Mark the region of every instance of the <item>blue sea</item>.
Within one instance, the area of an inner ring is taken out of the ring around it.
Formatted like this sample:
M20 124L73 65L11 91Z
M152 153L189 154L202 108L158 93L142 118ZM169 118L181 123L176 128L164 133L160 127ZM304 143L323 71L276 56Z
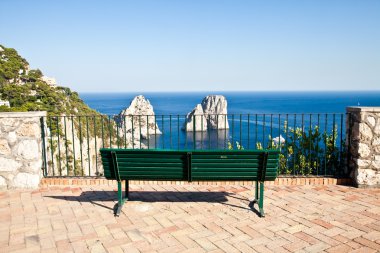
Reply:
M117 114L122 110L129 106L130 102L137 95L144 95L152 104L157 115L166 114L179 115L184 115L191 111L206 95L223 95L227 98L228 104L228 113L236 114L275 113L344 113L347 106L380 106L380 91L363 92L357 91L353 92L348 92L206 92L158 93L147 92L131 93L81 93L80 96L90 107L104 114L111 115Z
M345 137L345 112L347 106L380 106L380 91L364 92L357 91L353 92L340 92L181 92L161 93L157 92L121 93L80 93L81 98L92 108L104 114L113 115L128 107L132 99L137 95L144 95L151 103L157 116L157 124L164 134L150 139L148 143L157 148L177 148L191 146L198 148L225 148L228 141L234 143L238 142L247 148L253 147L260 141L264 146L268 145L270 137L282 136L287 140L285 128L300 128L305 132L317 126L323 131L336 134L336 146L341 146L342 142ZM193 109L206 95L224 95L228 102L229 124L231 129L227 130L211 131L193 134L180 131L185 115Z

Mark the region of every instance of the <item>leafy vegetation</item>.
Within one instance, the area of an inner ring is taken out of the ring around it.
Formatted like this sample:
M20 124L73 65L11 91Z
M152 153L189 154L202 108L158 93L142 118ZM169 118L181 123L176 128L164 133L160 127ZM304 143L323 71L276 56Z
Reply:
M279 174L286 175L333 175L344 165L343 162L345 158L345 150L340 151L339 147L337 145L337 126L334 126L334 129L331 134L326 131L321 132L318 126L306 130L298 127L296 128L287 127L287 122L284 123L284 133L289 137L284 143L274 142L272 137L269 135L269 142L266 148L269 149L280 149L280 159ZM263 149L262 145L259 141L256 145L256 149Z
M0 111L47 111L51 115L99 115L99 113L92 109L87 105L80 98L77 92L73 92L68 87L51 86L42 80L43 73L40 69L33 70L29 70L29 65L27 61L19 55L15 49L5 47L0 44L0 99L9 101L11 107L0 106Z

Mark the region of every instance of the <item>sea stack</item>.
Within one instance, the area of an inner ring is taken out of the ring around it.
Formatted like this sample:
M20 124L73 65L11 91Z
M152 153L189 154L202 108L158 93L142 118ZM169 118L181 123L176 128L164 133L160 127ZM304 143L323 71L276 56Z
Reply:
M143 95L139 95L134 98L131 103L129 107L121 111L118 116L119 120L120 129L125 132L125 129L127 133L132 134L132 124L133 126L134 139L138 138L147 139L148 135L157 134L162 134L155 122L155 114L153 108L148 99L146 99Z
M193 126L194 125L193 120L195 114L196 126L196 131L207 131L207 129L228 129L229 127L227 116L227 101L225 97L221 95L210 95L205 97L202 101L202 103L197 105L190 113L188 113L184 124L183 129L187 131L194 131ZM203 125L201 124L203 120Z
M186 120L182 129L186 131L206 131L207 129L207 120L205 116L204 115L203 109L201 104L197 104L197 105L191 112L187 114L186 119ZM194 127L194 118L195 120L195 130Z

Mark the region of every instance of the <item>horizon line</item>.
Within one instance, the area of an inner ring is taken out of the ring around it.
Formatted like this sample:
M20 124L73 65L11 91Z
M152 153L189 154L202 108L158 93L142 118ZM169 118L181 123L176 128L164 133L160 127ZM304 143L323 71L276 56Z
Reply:
M301 92L321 92L325 93L332 92L346 92L344 93L351 92L380 92L380 89L375 89L371 90L257 90L259 91L251 90L223 90L225 91L218 90L214 91L206 90L199 90L195 91L191 90L177 91L76 91L79 93L109 93L107 94L116 93L191 93L191 92L195 93L214 92L212 93L233 92L231 93L248 92L252 93L255 92L259 93L266 92L280 93Z

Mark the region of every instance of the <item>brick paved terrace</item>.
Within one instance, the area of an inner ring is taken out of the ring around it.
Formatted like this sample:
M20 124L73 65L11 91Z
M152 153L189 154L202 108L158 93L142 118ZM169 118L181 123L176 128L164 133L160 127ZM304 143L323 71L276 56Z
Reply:
M113 217L113 208L116 202L116 188L111 186L57 187L45 187L32 191L0 191L0 252L190 252L380 252L380 189L359 189L346 186L329 185L325 186L267 186L265 204L266 218L261 218L248 206L254 192L251 186L219 185L131 185L131 201L126 203L119 218Z

